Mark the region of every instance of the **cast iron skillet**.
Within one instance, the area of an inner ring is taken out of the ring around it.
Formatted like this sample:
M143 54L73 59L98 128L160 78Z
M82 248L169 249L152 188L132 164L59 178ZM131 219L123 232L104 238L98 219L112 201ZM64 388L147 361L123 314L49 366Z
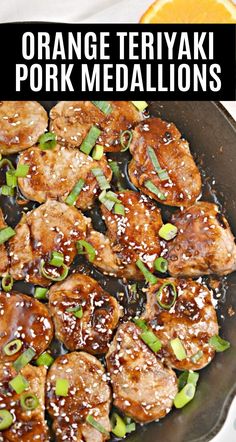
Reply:
M138 427L136 432L132 434L126 439L130 442L206 442L211 440L224 423L230 404L236 392L236 315L229 317L228 310L231 306L236 312L236 272L221 281L221 287L222 296L219 301L218 316L221 328L221 335L231 342L231 349L224 353L217 354L212 363L200 372L200 378L196 395L193 401L181 411L174 410L160 422ZM225 213L235 235L236 233L236 171L236 124L220 105L213 102L166 102L150 102L150 113L154 116L160 116L165 120L173 121L190 143L191 150L194 155L202 173L204 182L202 199L217 202ZM138 300L131 299L126 286L120 281L114 278L105 277L82 259L77 258L72 267L89 274L99 281L104 288L119 299L119 292L125 292L124 303L126 317L134 315L137 308L141 311L145 301L142 294ZM26 209L37 207L37 203L30 202L29 204L19 205L12 199L0 197L0 204L3 209L8 224L14 227L21 217L22 212ZM121 162L121 168L125 175L124 182L126 188L133 188L127 177L127 164L131 158L128 152L120 154L108 154L108 156ZM97 206L88 215L92 217L95 227L103 232L104 228ZM14 283L14 289L24 293L33 294L33 285L22 282ZM52 353L56 356L66 351L58 341L54 340L51 347ZM160 205L162 210L164 220L168 219L171 209ZM57 103L46 101L40 103L48 110ZM16 161L16 155L11 158ZM0 176L1 182L4 176Z

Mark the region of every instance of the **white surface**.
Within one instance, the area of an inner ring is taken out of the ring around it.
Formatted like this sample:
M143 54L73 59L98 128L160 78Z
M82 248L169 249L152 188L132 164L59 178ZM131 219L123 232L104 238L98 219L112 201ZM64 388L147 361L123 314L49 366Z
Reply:
M88 0L87 2L82 0L0 0L0 22L21 21L26 20L36 21L75 22L100 23L125 23L137 22L145 9L152 2L149 0ZM236 397L231 406L227 420L221 431L211 442L236 442ZM222 102L225 106L236 119L236 102Z

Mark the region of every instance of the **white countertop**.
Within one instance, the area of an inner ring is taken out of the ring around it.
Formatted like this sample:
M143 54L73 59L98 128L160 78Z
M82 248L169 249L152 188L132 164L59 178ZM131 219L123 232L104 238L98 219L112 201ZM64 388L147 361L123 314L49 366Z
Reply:
M44 21L67 22L76 23L80 22L89 23L125 23L138 22L139 18L146 8L152 2L149 0L91 0L87 1L77 0L0 0L0 22L25 21ZM222 429L218 434L211 442L236 442L236 399L235 397L230 409L227 420ZM225 102L223 104L236 120L236 102Z

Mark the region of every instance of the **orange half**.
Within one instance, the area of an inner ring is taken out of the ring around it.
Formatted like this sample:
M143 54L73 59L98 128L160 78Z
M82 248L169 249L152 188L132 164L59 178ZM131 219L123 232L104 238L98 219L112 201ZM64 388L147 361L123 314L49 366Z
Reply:
M216 23L236 23L236 6L229 0L156 0L147 10L141 18L139 22L143 23Z

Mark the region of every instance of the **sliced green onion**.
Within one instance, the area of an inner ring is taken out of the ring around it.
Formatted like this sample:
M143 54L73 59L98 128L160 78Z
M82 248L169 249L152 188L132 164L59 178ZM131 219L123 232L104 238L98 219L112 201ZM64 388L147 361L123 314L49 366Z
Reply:
M17 178L15 174L15 171L11 170L8 170L6 173L6 183L8 187L15 188L17 185Z
M158 291L156 297L157 297L157 301L160 306L161 307L166 310L169 310L175 304L177 296L177 292L175 284L169 281L163 284L162 285ZM170 287L170 295L172 296L172 300L171 298L170 303L167 304L161 301L161 296L162 298L163 291L166 287Z
M230 343L227 341L223 339L218 335L214 335L214 336L210 338L209 343L215 350L217 352L221 352L225 351L230 348Z
M113 191L110 191L106 192L106 198L116 203L120 203L120 201L117 196L116 193L112 192Z
M156 353L161 349L162 345L162 343L161 342L151 330L147 330L147 331L142 332L140 336L141 338L148 346L154 353Z
M104 434L109 437L109 432L97 421L96 421L92 415L87 415L86 420L86 422L96 429L98 431L103 434Z
M6 185L3 185L1 188L1 194L4 196L14 196L14 188L12 188Z
M145 320L138 318L134 318L133 321L136 325L144 331L147 331L148 329L147 325L146 324Z
M175 339L170 341L170 344L175 355L177 359L177 360L181 361L185 359L186 359L187 355L184 347L180 339L178 338Z
M15 176L18 177L22 177L22 178L26 177L29 171L29 167L31 167L27 164L19 164L18 163L17 168L15 172Z
M98 108L106 115L110 114L112 110L112 108L111 104L105 101L92 101L93 104Z
M177 394L175 397L174 402L175 407L179 409L180 408L182 408L190 402L194 397L196 391L196 387L192 384L186 384L183 389L179 392Z
M108 198L107 199L107 194L106 190L103 190L99 196L98 198L101 203L107 208L107 210L111 211L113 208L115 204L115 202Z
M43 134L40 136L38 141L40 149L44 150L48 150L53 149L56 145L57 144L56 140L56 136L55 134L51 132L46 132L48 133Z
M7 429L12 425L13 421L13 417L11 413L8 410L4 409L2 410L0 410L0 431L6 430Z
M179 391L183 389L183 387L187 384L191 384L195 386L196 387L199 377L199 373L198 373L191 371L185 371L179 376L178 381L178 387Z
M0 244L2 244L9 240L12 236L13 237L16 233L12 228L8 226L9 227L4 228L0 230Z
M191 361L194 363L196 363L201 359L203 355L203 351L201 350L198 351L198 352L191 357Z
M51 261L50 259L49 264L53 266L60 267L63 265L64 261L64 254L60 252L54 251L53 251L51 255Z
M102 169L98 168L93 168L91 170L97 181L101 190L106 190L110 188L110 185L107 180L104 174L103 173Z
M34 293L34 297L37 299L43 299L43 300L47 299L47 295L48 289L46 288L40 287L36 287Z
M148 145L147 152L148 150L148 155L154 167L154 168L158 175L161 181L168 180L169 178L169 176L166 170L162 169L160 165L155 152L153 148L149 146Z
M87 135L83 141L80 147L80 151L81 151L86 154L89 155L96 142L98 137L100 136L101 132L96 126L92 126L89 131Z
M136 265L140 270L143 274L147 282L148 282L153 285L154 284L158 281L158 278L149 271L145 265L141 260L142 259L138 259L136 262Z
M124 208L123 204L117 203L116 202L114 208L114 212L116 215L120 215L125 216L125 206Z
M22 347L23 343L20 339L15 339L6 344L3 349L4 353L8 356L10 356L14 355L19 352Z
M164 201L165 199L166 201L166 197L159 189L151 180L147 180L144 184L145 187L151 192L156 195L159 199Z
M34 410L39 406L39 401L36 395L35 395L31 393L25 393L21 395L20 400L21 407L25 410L29 411Z
M81 305L78 306L69 308L66 309L66 312L73 313L73 317L74 316L77 318L81 319L83 316L83 310Z
M54 276L48 273L45 267L45 262L43 259L41 262L41 266L40 270L42 275L43 276L48 279L56 282L64 280L67 276L69 271L69 267L67 266L63 263L60 268L64 269L63 270L62 274L61 274L58 276Z
M24 353L19 356L13 364L16 371L18 372L23 368L35 357L36 353L32 348L28 348Z
M120 143L122 147L121 153L122 152L124 152L128 150L130 146L133 136L132 131L128 130L126 130L122 132L120 136Z
M120 171L118 163L115 161L111 161L110 163L109 161L109 166L111 169L117 181L117 184L118 190L124 190L124 188L121 183L122 176Z
M70 206L74 205L81 191L84 186L85 182L83 179L79 179L79 180L75 185L70 193L67 197L65 201L69 206Z
M117 413L113 413L111 417L111 424L112 430L111 430L114 435L120 438L123 438L126 434L126 425L124 421Z
M84 248L88 257L89 262L93 263L95 259L96 255L96 251L92 245L86 241L84 240L80 240L76 242L76 245L78 254L84 254Z
M0 164L0 168L2 168L4 166L8 166L11 170L15 170L13 165L11 161L9 159L5 158L3 159L1 159Z
M49 367L53 364L54 360L52 356L47 352L44 352L37 358L36 363L37 366L44 366Z
M131 101L134 106L140 111L144 111L147 108L148 104L146 101Z
M27 380L20 374L19 374L9 382L9 384L14 391L18 394L24 393L23 392L29 385Z
M155 269L161 273L166 273L168 269L168 262L165 258L159 257L156 260L155 258L154 265Z
M170 223L166 223L168 224L164 224L160 229L158 233L160 237L166 240L167 241L171 240L176 236L178 231L177 227Z
M66 397L68 395L69 387L69 380L60 378L56 380L55 394L58 396L61 396Z
M3 290L6 292L8 292L12 290L14 281L12 276L9 274L8 274L2 278L2 282L1 282Z
M99 161L103 157L104 149L102 145L96 144L93 150L92 154L92 158L95 160Z
M126 433L130 433L136 430L136 425L133 421L132 423L126 425Z

